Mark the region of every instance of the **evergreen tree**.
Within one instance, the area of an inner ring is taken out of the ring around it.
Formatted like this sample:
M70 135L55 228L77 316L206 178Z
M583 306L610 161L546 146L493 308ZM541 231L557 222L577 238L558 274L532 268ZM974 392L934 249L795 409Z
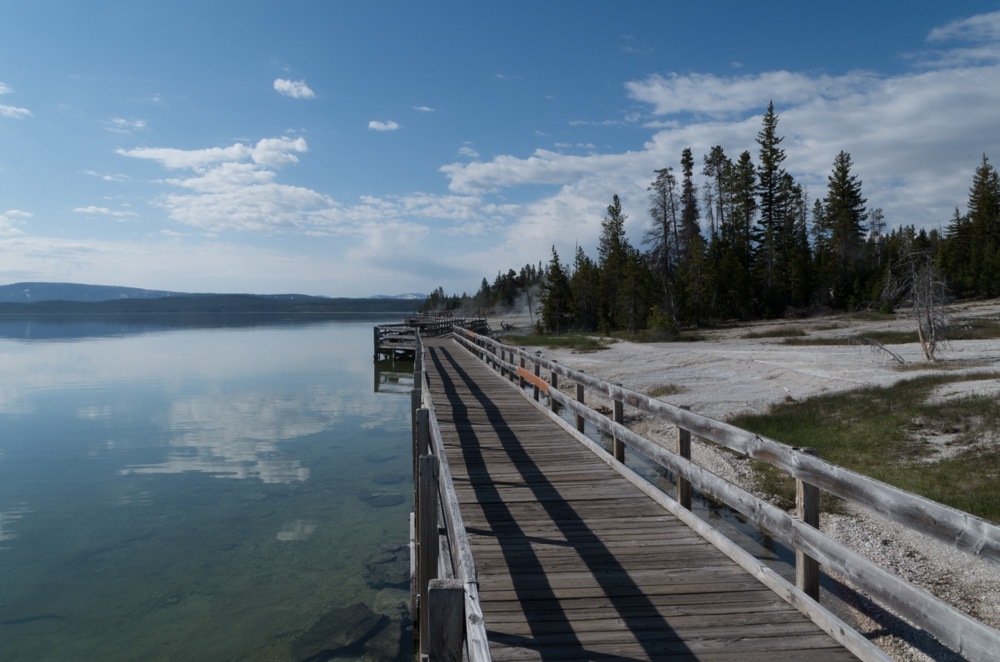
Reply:
M542 325L548 333L560 333L568 328L572 317L573 299L568 278L565 270L561 264L555 246L552 246L552 257L545 273L545 278L540 289L539 300L542 307L541 313Z
M655 170L657 177L648 187L650 204L649 211L653 223L644 238L644 243L650 246L650 257L651 265L661 293L662 306L669 314L673 314L674 306L672 293L679 248L677 212L676 180L672 173L672 168Z
M788 188L784 181L787 174L781 166L787 156L779 146L784 139L777 134L778 117L771 102L763 118L763 126L756 139L760 147L758 171L759 217L755 239L757 243L756 264L766 311L773 315L778 315L783 307L779 281L783 257L781 253L782 246L788 243L788 238L782 235L784 224L783 212L787 202Z
M592 331L598 330L600 305L600 273L598 267L591 258L586 255L582 248L577 247L573 272L570 282L570 287L573 299L573 307L575 311L575 326L581 330Z
M683 172L683 180L681 198L680 259L689 259L692 252L692 245L696 237L701 237L699 218L700 220L700 211L698 206L697 191L692 179L694 163L691 148L685 148L682 153L681 163Z
M862 196L861 190L862 182L850 172L853 165L849 153L841 151L835 159L832 172L828 179L827 194L823 202L823 235L826 242L816 248L824 252L826 283L833 288L833 298L836 305L846 308L860 293L861 288L855 283L862 274L863 240L865 234L864 225L867 217L865 205L867 201Z
M620 288L625 274L629 246L625 233L624 224L628 217L623 214L619 197L615 194L611 205L607 206L607 214L601 222L602 231L599 241L599 263L601 290L601 323L609 328L616 328L620 314Z
M726 195L727 190L726 183L727 166L731 167L731 163L726 156L722 147L717 145L711 149L710 154L704 156L703 160L704 164L702 174L710 179L710 183L707 188L710 192L714 189L713 195L715 202L714 215L715 227L721 228L725 221ZM710 234L715 236L714 229Z

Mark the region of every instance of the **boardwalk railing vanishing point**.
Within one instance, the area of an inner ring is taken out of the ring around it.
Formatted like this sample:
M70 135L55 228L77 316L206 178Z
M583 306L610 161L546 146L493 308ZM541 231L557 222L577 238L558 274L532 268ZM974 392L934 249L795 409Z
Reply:
M823 489L963 551L1000 563L1000 529L991 523L832 464L804 451L594 378L541 357L462 328L454 328L453 339L513 383L539 409L548 410L553 420L626 478L822 628L862 660L889 660L881 651L814 600L818 594L818 564L824 565L901 617L930 633L941 643L975 662L1000 659L1000 633L823 534L818 528L818 490ZM421 348L416 354L413 398L415 503L411 532L415 544L413 593L422 651L433 659L457 659L441 653L445 649L471 660L490 660L472 555L433 410ZM690 460L690 437L692 433L752 458L764 460L788 472L798 483L796 517L699 467ZM735 509L797 551L797 586L790 583L689 511L691 486ZM669 448L636 434L622 424L624 404L677 426L677 447ZM623 465L625 447L644 455L677 475L677 501ZM586 405L585 392L588 387L616 403L611 418ZM615 438L612 454L582 434L585 420ZM575 428L553 412L558 404L575 414ZM560 379L576 383L575 399L559 390ZM549 396L549 409L539 402L543 392ZM530 397L523 388L532 385Z

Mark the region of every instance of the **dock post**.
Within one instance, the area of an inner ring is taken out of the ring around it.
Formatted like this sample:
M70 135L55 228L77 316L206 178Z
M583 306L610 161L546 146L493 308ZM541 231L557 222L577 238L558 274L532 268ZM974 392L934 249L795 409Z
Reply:
M585 404L585 395L584 391L585 387L582 383L576 383L576 399L578 403L582 405ZM576 428L578 432L583 433L585 428L585 420L581 415L577 414L575 417L576 421Z
M558 375L554 370L550 372L550 389L553 390L557 389L558 385ZM555 400L552 396L550 390L549 399L550 408L554 413L556 410L556 404Z
M537 360L537 357L540 357L541 353L540 351L535 352L536 358L534 365L534 373L535 377L540 377L540 364ZM537 402L539 401L539 397L540 391L539 387L536 382L533 386L533 399Z
M429 636L429 607L428 590L430 581L436 578L439 552L437 513L438 507L438 459L432 455L422 455L419 459L419 475L420 511L417 518L418 534L419 612L420 651L423 655L428 652Z
M428 593L429 629L427 650L429 660L448 662L461 662L463 650L465 594L463 582L457 579L434 579L429 582Z
M614 437L614 445L613 450L615 459L624 464L625 460L625 443L617 437ZM619 424L624 424L623 409L623 403L620 397L614 399L613 420ZM616 386L622 387L622 383L616 383Z
M818 488L796 478L796 516L805 523L814 527L819 528L820 497ZM819 602L819 565L817 561L800 550L796 549L796 586L805 593L815 600ZM811 456L818 457L818 450L811 448L801 448L800 451Z
M692 488L690 482L679 475L676 476L676 498L680 505L686 509L691 510L692 504ZM689 430L678 427L676 438L676 453L683 458L691 460L691 434ZM683 410L690 411L690 406L680 406Z

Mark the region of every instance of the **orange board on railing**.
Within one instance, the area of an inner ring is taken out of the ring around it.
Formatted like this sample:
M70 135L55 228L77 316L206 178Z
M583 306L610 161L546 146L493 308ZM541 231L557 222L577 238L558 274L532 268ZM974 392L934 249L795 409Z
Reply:
M547 395L549 392L549 385L546 381L530 372L524 368L518 367L517 371L518 375L526 381L537 387Z
M473 340L476 336L477 335L473 332L469 330L466 330L466 333L469 338L473 338Z

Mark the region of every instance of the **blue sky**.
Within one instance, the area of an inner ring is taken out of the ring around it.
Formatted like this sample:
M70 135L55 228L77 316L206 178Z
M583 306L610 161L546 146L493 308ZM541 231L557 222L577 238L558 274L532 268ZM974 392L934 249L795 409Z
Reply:
M0 9L0 282L65 281L188 291L298 293L337 296L476 290L484 277L549 258L552 244L568 262L577 243L594 256L600 221L614 193L621 195L631 239L639 244L648 223L646 189L658 168L678 166L686 146L699 158L718 143L734 159L745 149L758 156L754 140L769 100L776 104L788 171L806 185L811 199L822 197L836 153L849 151L870 206L883 208L889 226L945 227L956 205L964 212L973 172L983 153L1000 163L1000 2L679 3L651 2L64 2L7 0Z

